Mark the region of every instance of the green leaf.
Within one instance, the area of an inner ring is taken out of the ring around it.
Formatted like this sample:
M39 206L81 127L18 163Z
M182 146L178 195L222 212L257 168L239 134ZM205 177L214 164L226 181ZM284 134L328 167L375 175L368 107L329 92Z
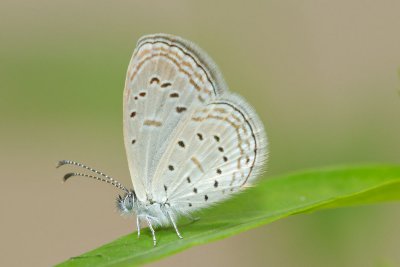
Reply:
M74 257L58 266L134 266L153 261L178 252L191 247L227 237L277 220L295 214L309 212L329 208L334 208L354 205L369 204L400 199L400 166L381 166L347 167L327 168L300 172L267 179L262 181L257 185L234 198L221 204L197 214L200 220L193 222L185 220L180 221L179 228L185 239L180 240L173 229L157 229L156 233L158 241L157 247L153 247L150 233L147 229L143 231L141 238L137 238L136 233L130 234L78 257Z

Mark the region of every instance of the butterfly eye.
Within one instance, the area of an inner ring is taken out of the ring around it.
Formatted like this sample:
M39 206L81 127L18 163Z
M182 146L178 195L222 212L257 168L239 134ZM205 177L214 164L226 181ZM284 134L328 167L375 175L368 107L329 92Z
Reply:
M124 205L125 209L129 211L132 210L133 206L133 195L129 194L127 194L124 200Z

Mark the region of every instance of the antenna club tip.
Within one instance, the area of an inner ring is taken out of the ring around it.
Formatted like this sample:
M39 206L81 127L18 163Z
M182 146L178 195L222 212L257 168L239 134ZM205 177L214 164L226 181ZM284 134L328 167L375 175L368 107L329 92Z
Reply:
M63 178L63 182L65 182L71 177L77 175L74 173L69 173L65 174Z
M69 161L67 160L62 160L58 161L56 168L58 168L66 164L68 164Z

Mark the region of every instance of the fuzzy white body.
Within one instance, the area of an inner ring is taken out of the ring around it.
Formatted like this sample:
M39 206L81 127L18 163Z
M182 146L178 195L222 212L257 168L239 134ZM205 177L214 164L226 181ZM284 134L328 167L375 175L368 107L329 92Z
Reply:
M167 214L166 211L166 207L161 204L157 203L149 204L150 203L146 204L141 204L135 212L139 218L140 221L145 221L146 217L148 217L151 221L155 227L161 226L163 227L170 226L171 224L171 220ZM178 220L177 219L177 215L171 211L171 215L174 221Z
M146 221L147 217L155 227L159 226L163 226L163 227L171 225L171 217L175 222L180 214L169 207L171 206L167 203L160 203L151 201L147 201L143 202L134 197L134 193L131 192L124 195L124 197L119 197L117 200L117 206L122 215L126 215L129 216L134 215L138 217L139 221Z

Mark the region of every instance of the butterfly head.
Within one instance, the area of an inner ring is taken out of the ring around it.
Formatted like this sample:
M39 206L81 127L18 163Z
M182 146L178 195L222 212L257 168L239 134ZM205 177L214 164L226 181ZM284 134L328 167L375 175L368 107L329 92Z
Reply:
M117 200L117 207L122 214L128 214L132 213L136 205L136 199L137 201L136 195L134 191L130 191L126 193L125 192L124 196L118 195Z

